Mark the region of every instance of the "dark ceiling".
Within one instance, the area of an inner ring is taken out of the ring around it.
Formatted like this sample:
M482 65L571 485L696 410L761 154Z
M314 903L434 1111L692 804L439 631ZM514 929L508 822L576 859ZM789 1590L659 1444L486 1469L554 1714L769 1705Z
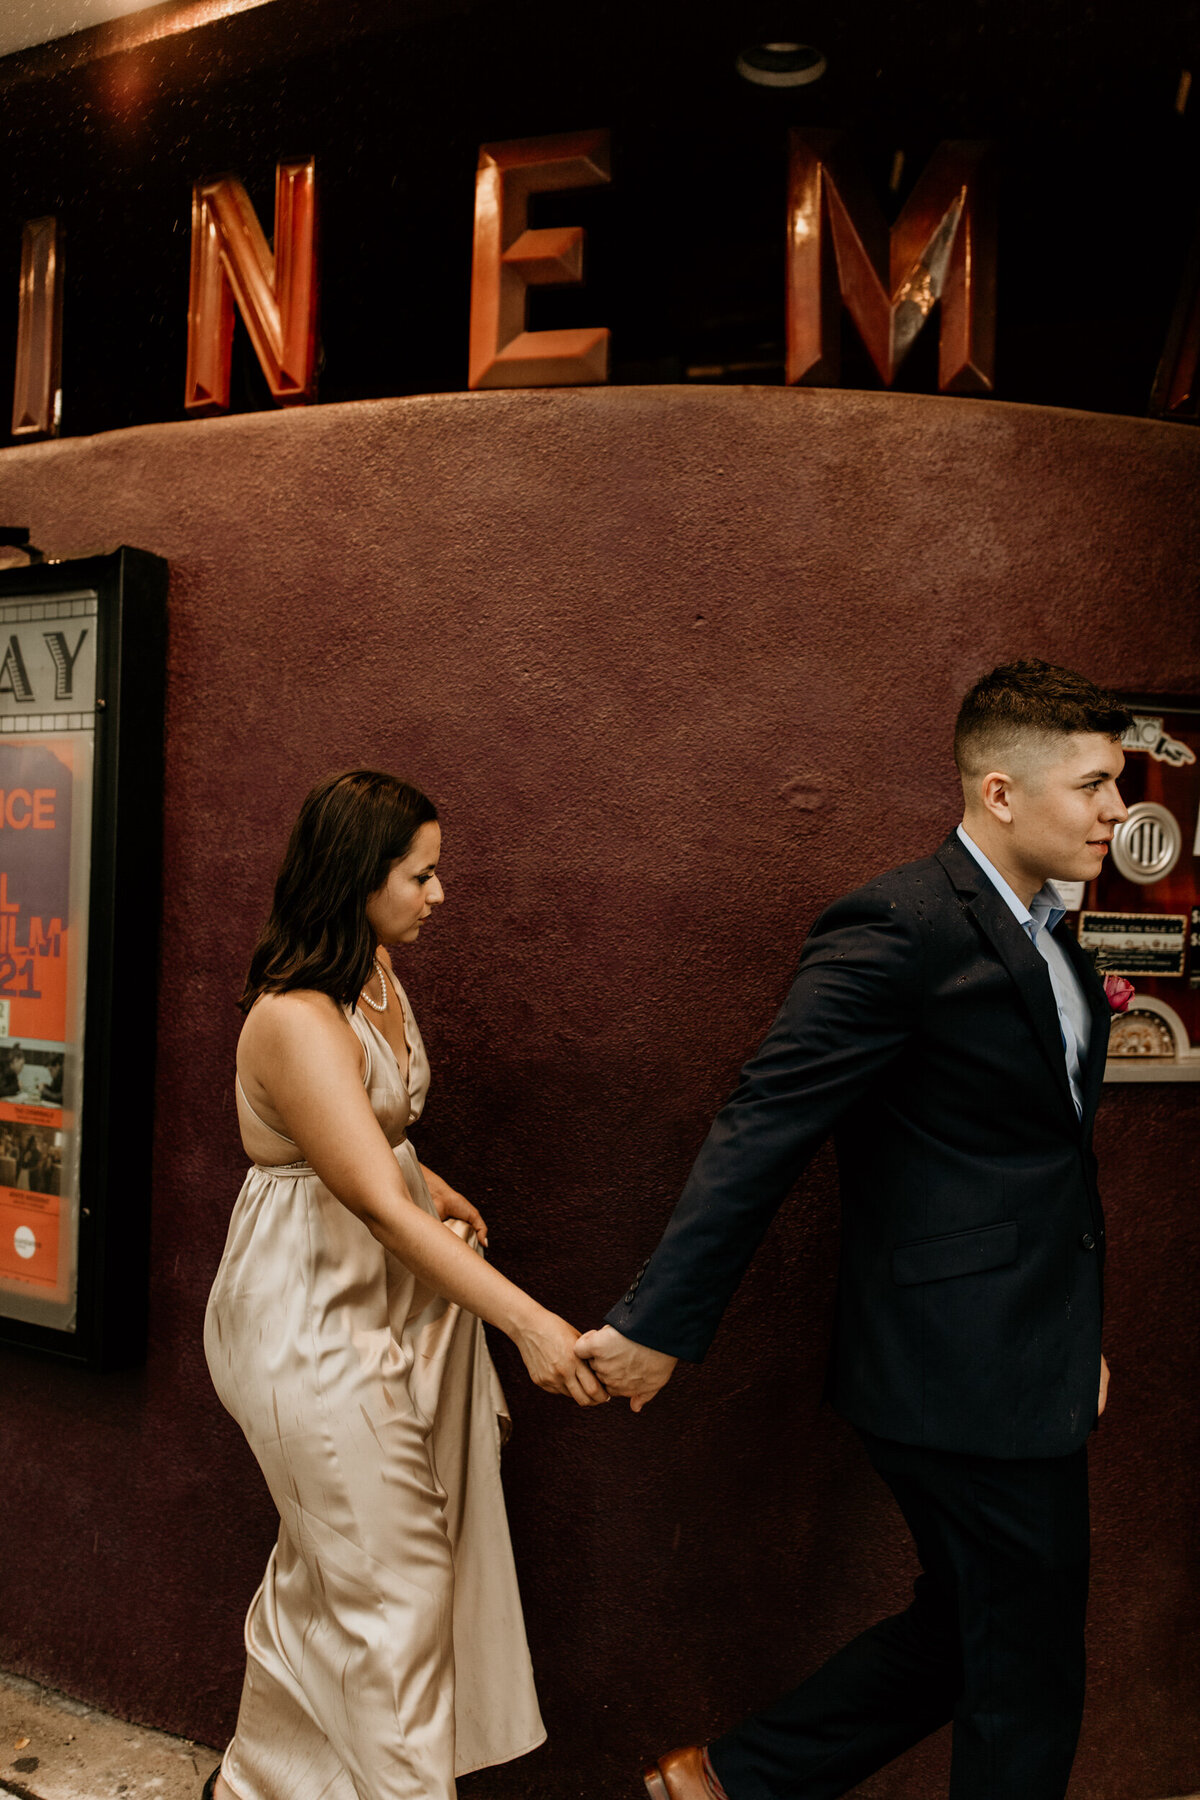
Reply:
M203 10L174 6L0 62L5 147L0 162L0 280L15 299L21 221L53 211L68 233L63 431L75 433L182 416L191 181L230 170L243 178L269 231L276 160L314 153L322 197L322 401L465 387L474 168L480 142L606 125L613 135L612 187L543 199L534 222L579 221L589 232L586 286L532 295L530 323L603 323L612 327L614 381L782 380L784 211L788 126L835 126L853 132L881 205L895 213L940 138L993 139L1001 176L997 394L1006 400L1144 413L1200 210L1200 94L1180 109L1183 72L1200 72L1200 6L956 0L954 4L677 5L483 6L464 0L274 0L271 6L138 42ZM784 92L749 86L733 68L744 44L781 38L817 45L829 65L820 82ZM936 383L936 344L924 334L896 385L924 389ZM237 354L237 406L271 404L244 343ZM852 329L844 331L844 383L878 385ZM0 336L0 394L12 365L13 341Z

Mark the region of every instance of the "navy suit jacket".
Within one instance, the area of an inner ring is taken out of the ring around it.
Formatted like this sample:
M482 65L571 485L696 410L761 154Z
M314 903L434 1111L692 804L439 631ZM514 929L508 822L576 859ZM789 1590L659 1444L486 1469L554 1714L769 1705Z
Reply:
M933 1448L1008 1458L1065 1455L1082 1444L1095 1422L1098 1399L1104 1226L1090 1136L1104 1069L1110 1012L1101 983L1064 924L1058 934L1087 994L1093 1020L1080 1121L1070 1091L1055 1000L1046 963L973 858L952 833L935 855L880 876L825 910L805 944L794 984L767 1037L711 1128L657 1249L607 1318L626 1337L683 1358L699 1362L771 1218L822 1141L833 1132L842 1199L841 1257L828 1397L845 1417L877 1436Z

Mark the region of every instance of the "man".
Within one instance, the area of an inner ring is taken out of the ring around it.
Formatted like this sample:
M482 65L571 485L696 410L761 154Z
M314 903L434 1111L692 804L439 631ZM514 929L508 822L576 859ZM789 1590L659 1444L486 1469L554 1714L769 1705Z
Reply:
M800 1171L832 1130L838 1157L844 1223L829 1397L857 1430L911 1530L922 1567L908 1610L869 1629L798 1687L712 1744L664 1754L644 1774L652 1800L819 1800L842 1794L948 1720L954 1721L950 1800L1062 1800L1082 1714L1088 1553L1086 1440L1105 1404L1108 1374L1100 1339L1104 1228L1090 1138L1105 1062L1109 1010L1102 984L1067 929L1053 880L1094 879L1125 810L1117 789L1128 712L1081 675L1028 660L993 670L963 700L954 745L964 793L964 820L933 856L883 875L826 909L806 942L792 991L706 1140L660 1243L604 1325L577 1345L607 1386L640 1410L669 1379L678 1357L699 1362L764 1231Z

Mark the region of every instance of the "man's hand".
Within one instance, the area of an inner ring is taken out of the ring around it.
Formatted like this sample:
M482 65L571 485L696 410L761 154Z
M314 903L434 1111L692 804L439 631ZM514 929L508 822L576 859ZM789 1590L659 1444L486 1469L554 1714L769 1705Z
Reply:
M1097 1417L1102 1416L1106 1408L1110 1376L1109 1367L1105 1358L1102 1353L1101 1361L1100 1380Z
M575 1346L575 1355L591 1365L609 1393L629 1398L632 1412L639 1412L669 1380L676 1366L677 1358L637 1343L625 1337L608 1324L581 1336Z

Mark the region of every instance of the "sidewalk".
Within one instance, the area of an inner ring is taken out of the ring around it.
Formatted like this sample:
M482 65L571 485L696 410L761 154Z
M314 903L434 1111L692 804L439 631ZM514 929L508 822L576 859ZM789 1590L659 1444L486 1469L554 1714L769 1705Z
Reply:
M18 1800L199 1800L202 1785L219 1758L217 1751L152 1730L129 1725L91 1707L20 1678L0 1672L0 1796L18 1796Z
M217 1751L159 1732L126 1724L84 1704L20 1678L0 1673L0 1796L15 1796L17 1800L199 1800L201 1787L219 1758ZM1200 1800L1199 1793L1178 1800Z

